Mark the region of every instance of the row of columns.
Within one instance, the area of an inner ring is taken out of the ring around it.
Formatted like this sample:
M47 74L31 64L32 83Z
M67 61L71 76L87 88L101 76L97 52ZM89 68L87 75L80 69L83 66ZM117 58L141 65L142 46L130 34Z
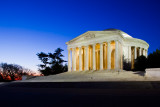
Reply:
M115 41L115 69L119 69L120 68L119 59L120 59L119 56L119 41ZM107 69L111 69L111 42L106 43L108 44L107 53ZM73 61L72 63L73 71L76 71L76 48L72 48L72 61ZM101 70L105 69L103 67L103 43L100 43L100 70ZM86 55L85 60L85 70L89 70L88 67L89 69L88 62L88 58L89 54L88 53L89 45L85 46L85 57ZM95 48L96 44L92 44L93 54L93 70L96 70L96 65L95 52ZM82 71L82 54L81 56L82 49L83 48L79 47L79 71ZM68 52L68 71L72 71L71 68L71 50L69 47Z
M135 60L138 56L137 55L137 48L139 48L139 56L141 56L142 55L147 57L147 53L148 53L146 49L140 47L136 47L134 48L135 50L134 49L135 55Z
M134 47L134 58L135 60L138 56L139 54L139 56L143 55L147 57L148 56L147 52L148 54L148 50L145 49L140 47L132 46L128 46L128 60L131 61L131 51L132 49L130 48ZM137 49L139 49L139 53L137 53Z
M128 56L129 54L128 58L128 62L131 62L131 69L135 69L134 68L135 59L137 59L137 57L143 55L147 57L147 50L143 48L134 46L130 46L128 47L129 49ZM140 53L137 53L138 52Z

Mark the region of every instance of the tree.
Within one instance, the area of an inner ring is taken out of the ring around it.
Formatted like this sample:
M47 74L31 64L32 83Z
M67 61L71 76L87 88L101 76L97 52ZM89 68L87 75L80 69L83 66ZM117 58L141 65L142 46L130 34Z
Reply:
M21 79L22 75L28 75L29 72L31 72L31 70L24 68L21 66L16 64L12 64L2 63L0 65L1 70L0 68L0 81L8 81L19 80L23 79L22 78Z
M38 65L41 66L39 67L43 69L47 67L48 62L49 58L48 60L48 55L46 53L42 52L40 53L37 54L37 55L39 59L40 59L43 64Z
M138 71L145 71L146 68L160 68L160 49L155 49L157 50L152 52L154 53L150 53L147 58L144 56L137 57L136 61L135 62L135 70Z
M56 74L61 73L67 71L66 66L66 64L64 67L63 63L66 62L66 61L61 58L65 56L62 55L62 53L64 50L60 48L57 48L54 53L49 53L47 54L43 52L37 54L37 55L39 59L44 64L41 64L39 65L40 69L39 69L41 73L45 75Z
M152 53L148 55L147 66L147 68L159 68L160 66L160 49L155 49L157 50Z
M136 61L135 62L135 70L138 71L145 71L145 70L147 66L147 58L146 57L142 55L142 56L137 57Z
M22 74L23 72L23 67L19 65L15 64L13 64L1 63L0 66L3 70L3 73L15 73Z

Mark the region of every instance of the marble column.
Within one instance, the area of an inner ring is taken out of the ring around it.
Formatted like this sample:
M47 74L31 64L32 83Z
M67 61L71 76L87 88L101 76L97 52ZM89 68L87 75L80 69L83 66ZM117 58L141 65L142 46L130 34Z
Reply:
M92 50L93 49L89 48L89 70L93 69L92 68Z
M96 69L95 63L96 65L95 58L95 44L91 45L93 46L93 70L97 70Z
M118 44L119 45L118 41L115 41L115 69L119 69L119 51L117 50L119 50L118 46L119 48Z
M139 50L139 56L143 55L142 54L141 51L142 51L140 47Z
M107 69L111 69L111 49L109 48L111 48L110 44L111 42L106 43L108 44L107 53L108 51L107 56Z
M100 43L100 70L103 70L103 43Z
M143 56L145 56L145 49L143 49Z
M71 60L72 64L71 67L72 65L71 70L72 72L74 67L73 68L74 59L73 61L74 57L73 58L74 55L73 48L71 49L72 57L72 62Z
M81 47L79 47L79 71L82 71L82 56Z
M124 61L123 56L123 46L121 42L121 68L123 71L123 59Z
M106 58L107 60L107 54L106 47L107 47L105 43L104 50L104 58L103 62L104 60L103 65L104 63L103 67L105 68L102 69L106 69L107 67L106 63L107 64Z
M146 52L147 52L145 48L144 53L146 54L143 56L147 57Z
M70 73L71 69L71 56L70 49L68 49L68 70Z
M130 64L131 60L131 46L128 46L128 61Z
M135 51L134 55L135 53L134 59L138 58L137 57L137 47L135 46L134 50L135 48L134 53Z
M73 51L74 52L73 59L74 57L73 62L74 60L73 65L73 70L76 71L76 48L74 48Z
M88 52L88 46L86 46L85 49L85 57L86 55L85 60L85 70L88 70L88 55L89 57Z

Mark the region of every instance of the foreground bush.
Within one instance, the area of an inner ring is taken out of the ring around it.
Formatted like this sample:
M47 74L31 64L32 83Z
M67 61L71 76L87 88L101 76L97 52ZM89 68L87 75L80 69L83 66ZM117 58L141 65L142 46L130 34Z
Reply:
M32 71L28 69L22 67L22 66L15 64L0 63L0 81L11 81L22 80L22 76L25 75L31 75L34 73L31 73Z
M145 71L145 70L147 66L147 58L146 57L142 55L142 56L137 57L137 59L135 61L135 66L134 64L135 69L133 70L138 71Z
M147 68L160 68L160 50L159 49L155 49L157 50L152 53L148 55L147 62Z
M11 81L22 80L22 75L15 74L11 74L10 72L10 74L6 74L0 73L0 82Z

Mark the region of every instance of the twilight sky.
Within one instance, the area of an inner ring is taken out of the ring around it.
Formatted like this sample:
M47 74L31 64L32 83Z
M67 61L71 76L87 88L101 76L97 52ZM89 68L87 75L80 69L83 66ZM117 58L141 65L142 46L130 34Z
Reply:
M70 40L87 31L94 31L103 30L109 28L114 28L119 29L127 33L133 37L138 38L144 40L150 44L149 53L155 50L160 47L160 0L0 0L0 62L15 63L31 69L35 71L37 70L37 66L40 62L36 54L42 51L47 53L50 52L54 52L55 48L61 47L64 51L65 58L67 61L67 47L64 43Z

